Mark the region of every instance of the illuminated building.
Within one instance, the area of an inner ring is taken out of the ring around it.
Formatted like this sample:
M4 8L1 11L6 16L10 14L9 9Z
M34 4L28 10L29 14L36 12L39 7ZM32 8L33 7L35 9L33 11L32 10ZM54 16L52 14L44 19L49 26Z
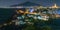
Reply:
M56 5L58 4L55 4L51 7L48 8L60 8L59 6Z

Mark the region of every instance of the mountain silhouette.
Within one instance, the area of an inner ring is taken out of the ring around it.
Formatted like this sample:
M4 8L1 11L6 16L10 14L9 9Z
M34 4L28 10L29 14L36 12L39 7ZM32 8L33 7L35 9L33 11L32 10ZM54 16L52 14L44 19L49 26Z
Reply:
M40 4L38 4L30 2L27 2L19 4L11 5L11 7L20 6L40 6Z

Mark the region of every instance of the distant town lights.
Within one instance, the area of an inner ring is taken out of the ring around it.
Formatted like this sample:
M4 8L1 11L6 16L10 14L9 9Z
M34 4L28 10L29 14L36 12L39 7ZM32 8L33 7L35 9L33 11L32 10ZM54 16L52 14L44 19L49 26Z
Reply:
M55 3L54 6L48 8L59 8Z

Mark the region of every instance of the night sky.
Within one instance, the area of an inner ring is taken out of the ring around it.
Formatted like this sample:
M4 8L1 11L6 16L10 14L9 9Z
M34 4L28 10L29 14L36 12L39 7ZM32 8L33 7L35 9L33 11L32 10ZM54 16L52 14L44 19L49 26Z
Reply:
M0 0L0 7L6 7L11 5L18 4L28 1L35 3L40 4L44 6L51 6L55 3L59 6L60 6L59 2L60 4L60 0Z
M54 5L55 2L59 7L60 5L60 0L0 0L0 7L6 7L16 4L20 4L28 1L39 4L43 6L50 6Z

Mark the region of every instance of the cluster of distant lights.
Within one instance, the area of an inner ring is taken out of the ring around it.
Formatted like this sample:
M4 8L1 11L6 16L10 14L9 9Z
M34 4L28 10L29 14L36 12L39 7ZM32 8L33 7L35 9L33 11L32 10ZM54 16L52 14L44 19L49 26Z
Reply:
M8 22L10 23L5 23L1 25L0 26L0 27L5 26L12 24L12 22ZM50 8L58 8L55 3L55 6L49 7ZM35 9L30 9L30 12L33 12L34 10ZM11 7L8 7L8 8L12 8ZM13 8L14 8L16 7L12 7ZM20 8L22 7L17 7ZM7 8L6 6L5 8ZM39 16L38 18L40 18ZM13 22L15 22L14 20ZM16 23L16 25L17 25L17 24Z
M13 22L5 23L1 25L0 26L1 27L5 26L10 25L14 22L15 22L15 25L19 25L20 23L23 24L27 23L26 22L21 23L23 22L21 21L22 22L17 21L11 21ZM32 22L28 22L30 25L31 23ZM19 19L20 19L20 17L16 17ZM38 17L39 20L41 17ZM32 9L31 12L33 12ZM23 16L22 15L22 17L23 17Z
M0 24L0 28L4 26L11 25L13 22L15 26L16 25L19 25L19 22L15 20L10 21L12 22Z
M12 21L12 22L0 24L0 28L4 26L10 25L14 22L15 22L15 25L19 25L19 22L14 21Z
M13 23L11 22L8 23L0 24L0 28L4 26L11 25Z
M12 22L0 24L0 28L4 26L11 25L13 22L14 24L15 25L25 24L28 22L26 22L15 20L10 21ZM29 21L28 23L31 24Z
M22 22L23 21L20 22L16 21L18 22L14 21L13 21L11 22L2 24L1 26L0 24L0 27L10 25L14 22L15 22L15 25L20 25L18 24ZM29 9L32 11L29 12L33 12L33 9ZM21 17L16 17L19 19ZM25 23L27 22L24 22L24 24ZM22 17L23 17L23 16L22 15ZM28 23L29 23L29 22L28 21ZM22 24L23 24L23 23L22 23Z

